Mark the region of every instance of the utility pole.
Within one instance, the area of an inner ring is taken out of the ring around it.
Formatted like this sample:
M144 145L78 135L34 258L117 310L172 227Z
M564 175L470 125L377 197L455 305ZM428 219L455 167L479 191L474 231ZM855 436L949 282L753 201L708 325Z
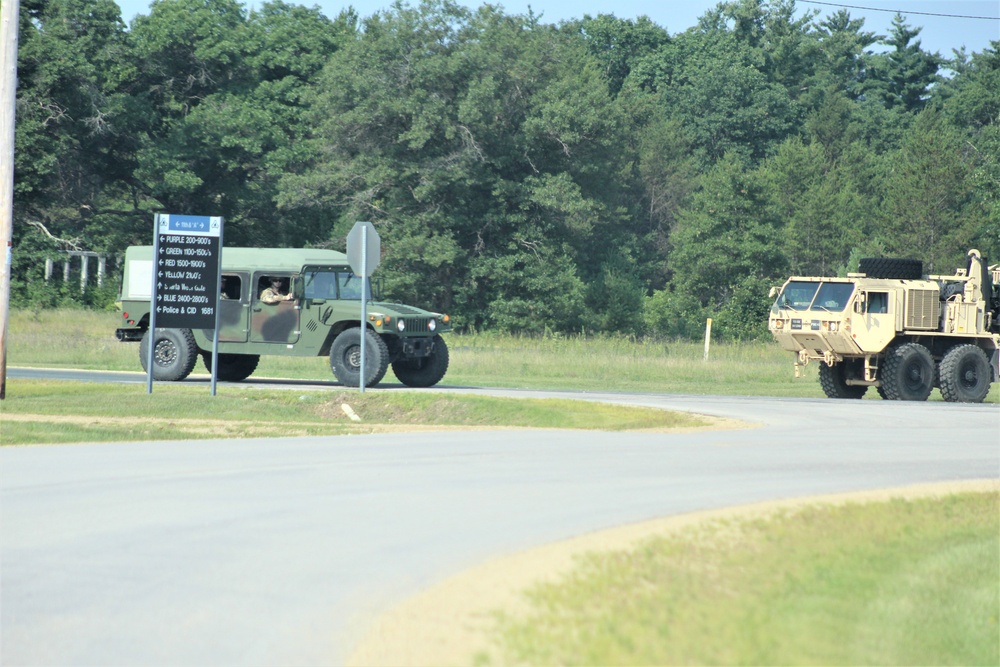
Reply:
M12 255L15 117L19 15L19 0L3 0L0 4L0 252L3 258L0 267L0 400L5 399L7 371L7 343Z

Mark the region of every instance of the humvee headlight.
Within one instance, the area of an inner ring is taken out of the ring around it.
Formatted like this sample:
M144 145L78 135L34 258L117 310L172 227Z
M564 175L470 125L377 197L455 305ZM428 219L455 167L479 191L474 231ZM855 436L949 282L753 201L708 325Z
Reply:
M397 322L396 326L399 332L403 332L405 329L405 321L401 319Z
M428 329L432 332L436 331L437 325L436 320L434 319L430 319L428 323Z
M829 325L829 331L832 332L837 332L839 328L839 323L837 322L830 322Z

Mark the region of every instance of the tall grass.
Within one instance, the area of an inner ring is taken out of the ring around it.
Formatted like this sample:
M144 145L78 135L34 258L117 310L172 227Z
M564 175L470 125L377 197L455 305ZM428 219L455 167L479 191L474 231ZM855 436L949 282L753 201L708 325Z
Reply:
M453 363L448 382L485 386L683 393L703 393L794 396L821 396L812 367L803 379L794 379L792 357L772 343L730 344L713 344L706 362L703 343L619 337L559 337L537 338L481 334L452 337Z
M747 344L713 343L706 362L702 343L607 336L561 336L533 337L480 333L446 336L450 351L450 367L443 384L451 386L474 386L574 390L816 397L823 395L816 380L817 363L807 366L802 378L794 378L792 356L770 341ZM8 366L141 371L136 343L119 343L113 335L121 320L118 313L62 309L39 311L15 311L11 314L8 342ZM254 376L329 381L332 377L327 358L280 357L264 356ZM1000 383L994 385L987 401L1000 403ZM200 362L194 372L207 373ZM875 391L868 391L868 398L878 400ZM391 371L384 382L395 382ZM941 400L935 389L931 400Z

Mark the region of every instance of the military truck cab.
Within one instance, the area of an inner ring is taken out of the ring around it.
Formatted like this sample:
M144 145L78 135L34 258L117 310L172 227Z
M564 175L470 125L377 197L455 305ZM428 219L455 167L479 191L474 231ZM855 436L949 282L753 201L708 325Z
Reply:
M365 386L376 386L390 367L401 383L422 388L435 385L445 376L449 361L447 345L440 334L451 331L450 316L405 305L372 301L372 282L354 275L343 252L316 249L224 248L221 255L222 273L219 301L219 342L218 379L225 381L241 381L252 375L262 355L297 356L328 356L335 379L346 386L360 386L360 346L365 342ZM144 371L147 367L153 262L153 246L134 246L127 249L119 303L123 321L115 334L121 342L140 342L139 357ZM191 373L199 356L211 370L213 329L157 329L154 339L153 377L162 380L182 380ZM360 298L368 298L368 318L362 334L360 322Z
M1000 373L1000 297L996 288L1000 280L1000 266L988 267L978 251L971 250L968 267L947 276L922 276L920 262L875 258L862 261L861 270L844 278L792 277L779 289L769 317L769 330L782 348L796 354L795 373L812 360L820 361L819 379L825 394L833 398L861 398L873 385L883 398L899 400L925 400L936 386L947 402L982 402Z

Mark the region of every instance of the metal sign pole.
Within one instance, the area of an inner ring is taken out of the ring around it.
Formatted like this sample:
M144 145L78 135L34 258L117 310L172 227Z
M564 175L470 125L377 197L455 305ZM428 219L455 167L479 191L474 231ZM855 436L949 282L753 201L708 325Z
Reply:
M148 340L147 359L147 394L151 394L153 389L153 365L156 334L156 308L158 289L158 279L157 262L159 255L159 235L162 214L154 214L154 234L151 277L152 281L150 299L149 327L147 331Z
M366 287L367 275L368 230L366 225L362 231L362 248L361 269L362 277L360 334L361 332L360 376L359 380L360 392L364 394L365 386L365 363L367 304L367 291Z
M219 293L222 283L222 261L224 226L224 219L219 217L218 250L219 254L218 269L215 282L216 286L216 301L215 318L212 351L211 383L210 396L216 396L217 374L219 354L218 350L219 340L220 317L222 302Z
M372 223L359 221L354 226L347 237L347 255L349 264L355 275L360 275L362 280L360 334L360 370L361 376L359 382L360 391L364 392L365 378L367 326L367 302L370 297L369 283L368 279L380 262L380 238ZM369 257L370 252L373 256Z

